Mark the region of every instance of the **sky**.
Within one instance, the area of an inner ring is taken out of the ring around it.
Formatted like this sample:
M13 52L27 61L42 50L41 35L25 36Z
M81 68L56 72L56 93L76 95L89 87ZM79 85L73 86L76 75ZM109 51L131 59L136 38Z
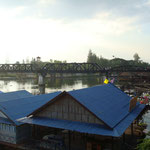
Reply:
M67 62L86 62L88 53L90 49L99 56L109 59L112 59L114 55L117 58L123 58L129 60L133 59L133 55L137 52L141 59L142 60L150 63L149 54L150 56L150 0L0 0L0 63L15 63L16 61L23 62L23 60L31 59L40 56L43 61L49 61L50 59L57 60L67 60Z

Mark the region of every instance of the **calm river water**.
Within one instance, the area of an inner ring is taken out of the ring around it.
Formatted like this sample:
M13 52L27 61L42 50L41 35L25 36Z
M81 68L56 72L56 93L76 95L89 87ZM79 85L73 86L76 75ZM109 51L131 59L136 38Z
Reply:
M103 79L104 78L95 76L91 76L89 77L76 77L60 78L46 79L45 83L46 83L45 93L48 93L56 91L64 91L64 90L68 91L70 90L84 88L93 86L103 84ZM0 79L0 91L4 92L8 92L20 90L26 90L32 93L33 94L38 94L39 92L38 84L36 79L24 79L20 80L6 79Z

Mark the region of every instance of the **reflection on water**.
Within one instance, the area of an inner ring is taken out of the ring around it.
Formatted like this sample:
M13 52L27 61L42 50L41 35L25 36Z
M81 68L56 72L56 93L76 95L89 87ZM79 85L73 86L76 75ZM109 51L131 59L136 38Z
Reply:
M91 77L80 77L76 78L78 77L70 78L61 78L47 79L46 82L46 92L48 93L53 91L57 91L55 90L60 91L58 90L65 91L63 90L67 91L75 89L77 89L89 87L97 85L99 85L103 84L103 78L101 77L92 76L94 77L89 76Z
M34 93L34 90L37 90L32 88L36 85L34 85L34 81L32 80L19 81L15 80L11 80L7 79L8 80L0 80L0 91L7 92L15 91L20 90L26 90L32 93Z
M70 90L84 88L93 86L103 84L103 78L101 77L94 76L90 76L88 77L81 77L57 78L49 78L45 80L46 85L45 92L48 93L56 91L64 91L64 90L68 91ZM38 94L39 92L38 84L36 79L32 79L16 80L6 79L8 80L0 80L0 91L7 92L15 91L20 90L26 90L32 93L33 94Z

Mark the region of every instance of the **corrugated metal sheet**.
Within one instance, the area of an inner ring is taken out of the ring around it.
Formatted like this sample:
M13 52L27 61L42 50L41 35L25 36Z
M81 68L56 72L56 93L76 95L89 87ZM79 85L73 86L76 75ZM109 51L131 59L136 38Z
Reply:
M14 123L9 120L5 118L0 117L0 123L9 124L11 124Z
M48 102L49 101L61 93L62 92L55 92L53 93L45 94L33 96L25 98L21 98L8 101L0 102L0 110L1 110L6 114L7 114L8 117L18 125L22 123L16 121L16 119L24 117L31 113L35 110L37 109Z
M15 99L28 97L33 96L32 94L25 90L22 90L18 91L4 93L1 93L0 96L0 102L7 101Z
M111 136L118 137L122 135L126 129L127 128L128 128L133 121L139 114L143 109L146 106L144 105L140 105L140 104L130 113L116 126L111 130L112 129L107 128L104 126L97 124L85 123L72 121L62 120L54 119L39 117L24 118L19 120L19 121L30 124L34 124L44 126L50 127L63 129L80 132L82 133L97 134L95 135Z
M125 93L112 84L110 83L108 84L83 89L70 91L69 94L71 95L78 101L92 112L99 118L105 122L106 124L112 128L118 124L123 118L129 114L129 102L131 99L132 98Z
M92 124L88 123L76 122L65 120L52 119L39 117L34 117L32 118L28 118L22 119L22 122L26 123L39 125L44 126L56 128L69 130L74 131L80 132L83 133L95 134L102 135L106 135L104 136L110 135L110 136L116 133L113 133L113 130L108 129L104 126L100 126L99 124Z
M120 136L121 135L124 133L124 132L131 124L137 117L140 113L145 107L145 105L139 104L138 104L135 109L131 110L133 111L131 112L121 121L119 122L121 123L117 124L117 126L115 128Z

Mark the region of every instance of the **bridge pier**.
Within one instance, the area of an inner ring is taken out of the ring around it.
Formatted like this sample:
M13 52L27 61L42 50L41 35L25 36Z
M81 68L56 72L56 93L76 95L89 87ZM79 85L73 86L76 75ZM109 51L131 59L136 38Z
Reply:
M45 76L41 74L38 74L38 85L45 85Z
M39 90L40 94L45 94L45 85L39 85Z
M38 76L38 82L40 94L45 94L45 76L47 75L39 73Z

